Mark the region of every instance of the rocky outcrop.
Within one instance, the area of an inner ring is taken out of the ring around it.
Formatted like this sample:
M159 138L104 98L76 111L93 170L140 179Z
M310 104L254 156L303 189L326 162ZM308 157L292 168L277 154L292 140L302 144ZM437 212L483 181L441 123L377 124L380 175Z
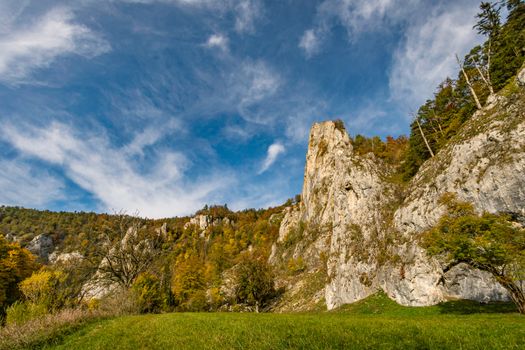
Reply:
M487 211L493 213L502 212L511 213L516 217L525 217L525 133L525 94L522 88L511 94L504 90L492 103L476 113L474 117L466 123L450 143L433 158L425 163L409 185L407 191L408 195L394 217L395 226L405 237L409 238L420 232L433 226L444 212L444 208L438 201L446 193L453 193L461 200L472 203L479 212ZM408 277L396 283L390 290L392 296L396 296L396 300L409 305L426 305L451 297L484 300L488 298L501 300L507 297L506 292L487 275L463 266L442 276L448 282L439 286L437 282L442 274L440 266L420 252L414 256L413 263L407 266ZM408 291L425 289L430 292L422 297ZM421 250L416 244L412 244L414 251Z
M272 248L270 262L277 266L299 257L306 260L307 271L326 269L325 300L329 309L364 298L382 288L391 298L404 305L431 305L449 298L462 298L482 301L507 299L507 292L494 281L489 274L460 265L444 273L440 262L430 258L418 244L418 233L435 225L445 210L438 200L446 193L455 193L459 199L472 203L478 211L511 213L518 219L525 218L525 97L524 88L515 83L493 97L486 107L476 113L435 157L427 161L405 189L388 180L392 170L371 154L362 156L356 153L346 132L337 122L316 123L312 128L309 141L301 203L285 210L277 242Z
M281 224L278 242L272 250L271 263L288 258L305 258L309 270L326 270L328 282L324 289L324 295L329 308L361 299L375 292L379 286L379 275L377 266L389 248L381 244L387 230L388 212L379 209L395 201L396 188L385 180L392 170L372 155L360 156L355 153L346 130L333 121L313 125L310 135L301 202L297 208L288 208ZM282 249L293 235L297 235L297 226L303 227L299 241L293 248L293 253L290 257L290 249ZM305 242L313 242L305 246Z
M48 258L50 263L53 264L73 264L83 259L84 257L83 255L76 251L75 252L67 253L59 253L55 251L55 252L51 253Z
M184 229L188 229L189 227L194 226L198 228L199 230L203 231L212 226L223 225L232 225L233 223L228 217L220 218L215 218L210 215L197 215L191 218L184 226Z
M525 86L525 68L523 68L517 75L516 80L518 85L523 86Z
M53 252L54 248L53 239L49 236L44 234L40 234L33 238L27 246L26 248L32 253L39 257L43 262L47 262L49 255Z

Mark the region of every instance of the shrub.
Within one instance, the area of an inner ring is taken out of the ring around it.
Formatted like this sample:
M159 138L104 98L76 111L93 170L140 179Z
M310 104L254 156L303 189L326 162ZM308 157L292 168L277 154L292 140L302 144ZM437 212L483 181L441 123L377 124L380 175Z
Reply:
M276 296L276 291L274 285L274 277L271 269L265 259L247 256L239 263L236 274L236 282L235 295L238 303L240 303L255 306L257 311L259 307L264 307L270 300Z
M344 133L346 130L344 123L341 119L338 119L334 121L335 127L338 130Z
M153 312L158 312L162 305L162 298L159 280L157 277L150 273L143 273L138 276L132 286L132 290L137 302L138 307L140 312L144 313Z
M20 325L38 317L45 315L48 311L46 306L41 304L36 304L27 301L23 302L18 301L7 308L6 313L6 324L9 325L15 324Z
M7 326L0 328L0 350L26 349L41 348L45 345L56 341L63 335L81 326L87 322L100 318L107 317L112 315L98 311L94 312L80 309L65 309L53 314L46 314L32 319L21 324L16 323L8 324Z
M225 303L225 299L223 295L221 295L220 290L220 288L215 287L209 289L206 294L206 300L211 310L215 310L217 309Z
M57 309L63 306L66 300L60 291L61 290L60 286L65 280L65 275L58 271L52 271L43 269L34 273L19 284L19 288L27 299L27 300L36 305L42 305L49 311Z
M191 312L206 311L208 310L208 305L207 301L206 292L203 290L197 290L191 294L187 302L186 302L182 305L181 306L182 310Z
M31 303L44 306L49 312L60 308L65 304L67 297L61 293L62 288L60 286L64 284L66 276L61 272L42 269L39 271L32 274L31 276L20 282L20 289L24 295Z
M136 314L140 312L140 308L138 304L137 298L133 295L133 291L121 288L113 292L109 295L99 300L95 301L91 300L88 305L93 307L96 311L102 313L115 316L122 315Z
M288 270L290 274L294 275L304 271L306 269L306 265L302 256L299 256L299 257L295 259L291 258L288 262Z

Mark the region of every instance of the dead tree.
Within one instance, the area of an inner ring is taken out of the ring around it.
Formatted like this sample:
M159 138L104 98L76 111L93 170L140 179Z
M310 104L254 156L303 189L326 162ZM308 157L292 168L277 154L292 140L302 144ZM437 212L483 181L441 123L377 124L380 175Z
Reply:
M487 60L486 73L483 73L483 72L480 66L476 61L475 66L482 79L487 86L491 95L495 94L494 93L493 87L491 82L490 73L490 68L491 60L490 62L491 56L491 42L490 39L488 45Z
M477 109L481 109L482 107L477 95L474 89L466 72L464 68L464 66L459 59L458 55L456 54L455 56L458 64L462 72L470 91L475 101L477 108Z
M435 156L433 151L432 148L431 148L427 138L426 137L419 121L419 116L414 113L411 113L412 116L415 120L421 135L428 150L432 158L433 157Z
M118 224L116 228L107 230L96 253L100 260L97 273L99 278L108 282L115 282L124 287L129 288L140 273L144 272L161 252L162 235L158 232L150 230L145 226L140 218L132 217L122 214L118 214Z

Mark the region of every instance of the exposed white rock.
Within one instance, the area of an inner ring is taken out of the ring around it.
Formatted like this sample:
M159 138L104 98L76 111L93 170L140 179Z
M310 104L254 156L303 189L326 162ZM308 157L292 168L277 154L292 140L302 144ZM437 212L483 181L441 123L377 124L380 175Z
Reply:
M493 280L490 274L486 272L475 270L464 264L460 264L452 268L444 277L444 282L446 298L456 298L476 300L486 302L493 300L508 300L508 293L504 288L497 284L486 282Z
M59 253L55 251L49 255L49 262L52 264L66 263L68 264L77 262L84 258L83 255L78 252L64 253Z
M160 228L156 228L155 230L158 235L162 237L162 239L167 239L168 235L167 228L167 223L165 222Z
M284 213L284 217L279 228L279 234L277 242L283 242L292 229L294 229L298 224L300 220L300 211L298 206L293 206L285 208Z
M214 218L210 215L203 215L201 214L191 218L184 226L184 229L188 229L189 227L194 226L198 228L201 232L205 230L210 226L227 225L232 225L235 223L227 217L221 218Z
M511 212L518 216L525 216L525 135L525 118L522 99L519 103L508 104L505 98L500 96L496 106L487 107L481 111L479 118L466 124L458 136L458 140L439 152L436 157L426 162L412 181L403 205L395 214L394 221L398 230L408 237L429 228L437 223L445 209L438 203L442 195L448 192L453 193L461 200L472 203L479 212ZM410 274L400 283L396 283L386 290L399 302L415 306L420 301L425 305L450 297L480 300L505 300L508 294L486 273L464 268L451 270L444 276L445 284L438 284L442 274L440 267L431 261L423 254L418 254L413 264L406 267ZM416 297L412 294L420 290L434 291L425 298ZM421 280L410 276L427 270L426 275L433 277ZM403 284L411 286L403 290ZM430 295L436 295L438 299L433 299ZM414 244L414 249L422 250ZM415 291L407 294L408 289Z
M522 68L518 74L517 73L516 79L518 84L522 86L525 86L525 68Z
M9 242L16 242L18 241L17 237L9 233L6 236L5 234L5 239Z
M84 300L101 299L116 292L121 288L119 284L115 282L109 281L102 276L98 271L88 282L83 285L82 290Z
M30 243L28 244L26 248L41 259L47 263L49 255L53 252L54 248L53 239L49 236L44 234L40 234L32 239Z
M393 188L382 179L387 175L387 169L373 155L362 157L354 154L350 140L346 131L333 122L315 123L311 130L307 154L301 204L297 207L288 208L282 221L279 234L278 243L282 243L301 221L307 226L303 241L314 240L308 247L303 247L301 242L295 248L292 258L302 257L309 262L319 260L319 255L323 254L328 257L327 271L330 278L325 290L325 298L329 309L361 299L375 292L379 286L375 253L370 254L369 261L361 262L358 255L364 255L380 237L380 229L385 219L382 212L379 208L392 200ZM272 249L271 262L276 263L277 246Z

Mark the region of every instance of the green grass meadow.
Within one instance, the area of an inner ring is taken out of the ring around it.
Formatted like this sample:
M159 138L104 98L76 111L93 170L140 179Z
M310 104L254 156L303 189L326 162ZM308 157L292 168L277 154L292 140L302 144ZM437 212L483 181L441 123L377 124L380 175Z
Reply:
M181 313L129 316L93 322L74 332L56 339L56 344L48 344L45 349L260 349L521 349L525 348L525 317L515 313L512 304L481 305L473 302L451 302L437 306L416 308L399 306L383 296L379 295L331 312L295 314L213 313Z

